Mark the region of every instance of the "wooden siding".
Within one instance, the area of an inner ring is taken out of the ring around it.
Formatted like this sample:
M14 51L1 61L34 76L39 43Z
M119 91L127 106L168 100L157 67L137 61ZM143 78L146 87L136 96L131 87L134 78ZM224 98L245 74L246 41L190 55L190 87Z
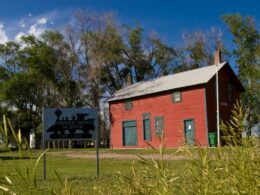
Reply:
M148 147L147 143L144 141L143 128L143 113L150 113L150 120L151 140L148 142L155 147L159 147L160 143L155 134L155 117L163 117L164 123L163 124L167 147L177 147L184 144L184 121L188 119L194 119L195 141L202 146L208 146L208 132L216 132L216 99L215 76L209 82L203 85L200 85L178 89L140 97L132 98L131 99L133 106L132 110L126 110L124 106L125 100L110 102L110 114L111 130L110 134L111 142L111 146L115 148L124 148L122 141L122 121L132 120L136 120L137 134L137 141L138 145L133 148L144 148ZM230 116L233 105L239 98L239 93L245 91L230 66L225 66L219 72L219 85L220 107L220 119L226 121L230 119ZM175 91L181 91L181 102L172 102L172 93ZM232 102L228 102L228 85L230 82L232 86L232 93L233 98Z
M239 101L239 94L241 90L237 84L235 76L230 67L226 66L219 73L219 97L220 104L219 102L220 110L220 119L224 121L230 120L230 116L233 105L238 99ZM216 119L216 98L215 96L216 92L215 83L216 77L213 77L206 85L207 112L208 124L208 131L211 132L217 132ZM228 83L231 83L232 87L232 102L228 102Z
M122 121L132 120L136 120L137 128L137 134L138 142L137 148L145 148L149 146L144 142L143 128L143 113L150 113L151 125L151 140L149 143L155 147L159 147L160 143L155 134L155 117L160 116L164 116L164 133L166 140L166 147L177 147L184 144L184 120L194 118L195 130L195 139L197 143L203 146L207 146L208 142L206 127L206 120L204 96L204 85L199 86L191 87L180 90L182 94L182 102L172 103L172 91L136 98L132 98L133 108L130 110L125 110L124 105L124 101L110 102L111 140L111 144L113 148L123 148L122 137Z

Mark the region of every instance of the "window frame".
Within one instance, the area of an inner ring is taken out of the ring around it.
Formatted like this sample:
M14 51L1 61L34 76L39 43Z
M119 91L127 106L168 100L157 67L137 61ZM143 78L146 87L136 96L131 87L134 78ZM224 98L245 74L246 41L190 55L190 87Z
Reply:
M124 105L125 110L132 110L133 108L133 104L132 100L127 99L129 100L125 100ZM129 108L129 106L130 106L130 107Z
M134 147L138 146L138 133L137 124L137 120L133 119L134 120L129 119L131 120L123 120L122 123L122 146L125 147ZM136 125L131 127L135 127L136 137L136 145L126 145L124 141L125 141L124 138L125 138L124 135L125 137L124 132L124 128L127 127L123 124L127 122L134 122L135 124Z
M182 102L182 93L179 89L178 91L174 91L172 94L172 102L175 103ZM175 96L178 92L179 94L179 99L177 102L175 99L176 96Z
M150 113L143 113L143 140L146 141L151 141L151 120ZM149 120L150 127L149 132L150 132L150 136L149 139L146 139L145 134L146 136L145 131L145 120Z
M162 137L164 133L164 116L162 115L158 116L155 116L154 119L154 129L156 137ZM160 132L158 131L157 130L157 121L161 119L162 121L162 128Z

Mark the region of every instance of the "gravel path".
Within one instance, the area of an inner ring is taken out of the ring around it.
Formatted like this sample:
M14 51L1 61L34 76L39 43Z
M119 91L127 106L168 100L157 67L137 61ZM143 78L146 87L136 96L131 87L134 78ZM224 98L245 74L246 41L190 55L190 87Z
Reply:
M181 160L188 159L184 156L175 156L168 154L164 154L163 157L159 157L161 156L158 154L147 154L139 155L139 156L135 154L126 154L114 153L106 152L108 153L101 152L103 153L99 153L100 160L101 159L112 159L129 160L133 159L134 160L138 159L141 157L147 159L157 159L172 160ZM52 152L48 153L49 155L58 156L63 156L73 158L78 158L95 159L96 157L96 153L94 152L79 152L65 151L63 152Z

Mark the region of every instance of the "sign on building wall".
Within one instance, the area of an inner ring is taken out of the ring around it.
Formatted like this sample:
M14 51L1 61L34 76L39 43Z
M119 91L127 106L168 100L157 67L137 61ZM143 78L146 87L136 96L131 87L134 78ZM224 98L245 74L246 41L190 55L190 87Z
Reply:
M63 139L71 139L96 140L96 134L98 127L98 115L96 109L78 108L44 108L43 111L44 138L45 141Z

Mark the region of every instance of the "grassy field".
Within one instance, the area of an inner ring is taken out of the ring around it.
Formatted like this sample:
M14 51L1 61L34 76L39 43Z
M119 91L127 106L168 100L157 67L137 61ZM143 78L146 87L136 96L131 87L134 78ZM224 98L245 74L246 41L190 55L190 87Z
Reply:
M154 194L158 195L185 194L201 194L206 195L217 194L221 195L230 194L239 194L260 195L260 154L259 141L251 137L240 138L240 133L244 131L243 120L245 118L242 107L237 107L230 124L222 124L221 128L224 134L223 139L228 147L207 148L184 146L178 149L165 149L166 140L160 137L161 145L160 150L146 149L115 150L107 149L100 149L100 179L96 179L96 172L95 149L67 149L51 150L46 153L47 159L47 180L43 181L43 162L40 158L43 151L37 150L23 150L23 141L18 130L17 136L11 127L13 137L16 142L20 152L14 151L9 151L0 146L0 194L23 194L27 195L35 194L39 195L44 194L60 194L64 195L79 194L111 195ZM6 137L8 128L1 128L6 130L1 133Z
M43 181L43 164L41 160L36 170L37 188L33 185L32 178L32 169L36 161L36 157L39 156L41 151L33 151L33 160L30 159L28 153L24 154L22 159L19 158L18 152L0 152L0 166L1 168L0 177L3 181L5 174L9 177L13 184L9 187L18 194L50 194L53 190L58 189L62 186L63 187L66 177L72 188L78 188L86 192L91 191L92 186L98 183L103 184L108 184L115 175L119 172L126 175L130 175L132 171L131 167L133 162L132 158L128 160L112 159L100 159L100 179L96 181L96 160L94 159L73 158L61 156L55 156L56 153L64 152L83 153L93 153L95 149L74 149L66 150L62 149L60 150L50 150L47 154L47 181ZM132 154L136 155L145 154L151 154L158 153L158 151L148 150L119 150L101 149L99 153L123 154ZM170 161L177 170L179 170L183 163L183 161ZM167 150L166 153L170 154L176 152L173 148L172 150ZM55 174L55 170L59 175Z
M259 194L260 188L260 172L259 167L260 163L259 148L251 147L233 147L211 148L184 148L179 151L176 149L166 149L163 156L171 156L172 153L174 158L161 159L159 150L143 149L120 150L100 149L100 180L96 179L96 172L95 149L69 149L51 150L46 154L47 160L47 180L43 181L43 163L41 159L36 169L36 181L34 181L33 172L37 157L43 152L39 150L32 150L32 160L27 150L23 152L23 157L19 158L19 153L14 151L0 151L0 184L16 194L233 194ZM144 156L155 155L154 159L131 158L139 155ZM131 155L130 159L120 158L127 155ZM104 158L103 154L108 154L110 158ZM93 158L86 158L91 154ZM11 182L6 179L7 175Z

